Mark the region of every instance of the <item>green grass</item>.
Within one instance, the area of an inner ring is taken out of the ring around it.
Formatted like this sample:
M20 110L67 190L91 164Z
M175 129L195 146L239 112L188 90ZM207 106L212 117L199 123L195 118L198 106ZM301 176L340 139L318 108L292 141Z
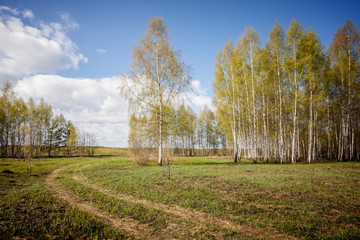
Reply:
M79 169L80 164L76 164L62 172L59 176L59 181L76 195L84 200L92 203L100 209L112 215L115 215L120 218L124 218L129 217L149 226L151 230L151 236L158 237L160 231L171 228L171 225L176 225L176 228L166 232L162 237L165 239L171 238L184 239L207 239L211 238L218 239L229 239L233 238L252 239L247 235L235 232L220 226L202 225L192 220L180 218L178 216L168 213L146 206L135 203L128 202L109 196L100 193L72 179L73 173ZM137 165L127 160L116 160L114 161L120 164L114 166L112 161L109 160L92 163L92 167L104 166L109 169L125 167L130 167L137 168ZM193 230L195 226L198 230Z
M16 238L27 239L105 239L103 238L124 239L129 238L125 233L115 230L98 220L93 216L83 211L69 205L65 202L55 197L53 193L46 188L43 182L45 176L58 167L79 162L86 162L88 159L71 159L61 158L59 159L37 159L32 162L32 173L27 172L27 163L13 159L0 159L0 195L0 233L1 239L12 239ZM5 169L13 172L15 174L4 173Z
M172 180L167 180L166 168L156 166L140 167L123 160L115 160L109 163L93 165L83 170L84 174L93 181L102 183L104 186L120 193L126 194L156 202L178 206L208 213L216 217L229 220L239 224L246 224L257 228L275 229L300 238L330 238L358 238L360 234L360 187L360 163L335 163L283 165L270 164L272 165L242 163L236 164L229 161L206 158L185 158L174 162L171 168Z
M275 231L302 239L360 239L360 163L329 163L284 165L276 164L251 164L247 162L233 163L229 159L209 158L180 158L173 161L170 170L172 179L168 180L168 167L160 167L153 163L148 166L140 166L124 157L98 158L79 158L37 159L32 162L32 173L27 173L27 162L10 159L0 161L0 235L4 239L10 239L14 237L34 239L62 239L66 238L87 239L101 239L108 238L117 239L132 238L121 229L116 230L106 225L95 217L75 207L70 206L45 187L44 179L52 170L69 164L69 167L60 172L56 181L82 200L90 203L108 214L121 218L130 218L148 226L151 231L151 236L186 239L252 239L253 237L219 225L205 224L158 210L149 206L124 201L101 193L72 179L72 174L80 171L92 182L102 185L116 193L130 195L136 198L201 212L239 225L270 232ZM9 169L13 174L2 172Z

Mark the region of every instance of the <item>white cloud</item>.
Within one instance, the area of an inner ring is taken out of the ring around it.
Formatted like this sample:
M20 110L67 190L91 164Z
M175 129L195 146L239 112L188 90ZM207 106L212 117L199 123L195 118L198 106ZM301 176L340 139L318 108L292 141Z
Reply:
M40 73L54 73L60 69L77 68L80 62L87 62L87 58L80 53L76 44L72 42L65 31L67 26L57 23L45 23L39 20L33 26L23 22L24 18L34 18L33 13L29 10L23 11L22 18L18 16L18 10L2 6L0 10L4 12L0 16L0 81L12 80L16 80L22 77Z
M196 95L191 98L191 101L193 105L194 105L196 109L201 110L206 106L211 107L212 105L212 99L210 97L201 95L200 96Z
M56 75L36 75L31 77L27 77L19 81L14 88L17 93L25 99L32 97L35 101L39 101L41 97L52 106L55 114L62 113L66 119L70 120L81 129L93 133L98 137L98 145L127 147L128 125L128 104L119 94L118 88L120 81L120 77L116 77L97 79L92 79L86 78L82 79L74 78L67 78Z
M79 25L75 20L71 18L71 16L67 13L64 13L60 14L60 16L64 23L64 27L69 30L75 30L79 29L80 26Z
M187 97L190 101L190 105L194 110L195 112L199 114L205 106L209 107L210 109L214 111L214 108L212 103L212 99L208 96L207 91L206 89L202 88L201 83L199 80L195 80L191 82L191 86L192 85L194 91L192 93L188 93L188 97Z
M128 136L129 131L128 122L124 123L77 123L76 125L81 129L87 132L93 133L96 137L97 141L97 145L112 147L126 147L128 146L127 142Z
M96 49L96 52L100 54L104 54L108 51L107 50L100 48L101 49Z
M16 9L12 9L6 6L0 6L0 11L7 11L15 15L18 15L19 14L17 10Z
M32 11L28 9L27 9L23 11L22 10L22 14L24 18L26 18L30 19L30 20L34 18L34 15Z
M191 83L192 86L195 92L199 94L204 94L202 95L206 94L206 90L201 87L201 82L198 80L193 80Z

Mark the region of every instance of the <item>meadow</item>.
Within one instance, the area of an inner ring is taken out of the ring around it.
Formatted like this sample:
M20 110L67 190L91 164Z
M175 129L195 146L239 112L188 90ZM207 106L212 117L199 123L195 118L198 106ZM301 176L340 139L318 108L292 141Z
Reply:
M360 239L360 163L349 162L343 163L287 164L251 164L243 160L239 164L225 158L195 157L177 158L172 161L170 166L159 167L155 162L145 166L138 165L125 156L108 157L100 156L91 158L64 158L36 159L32 161L32 173L28 172L26 162L13 159L0 159L0 235L2 239Z

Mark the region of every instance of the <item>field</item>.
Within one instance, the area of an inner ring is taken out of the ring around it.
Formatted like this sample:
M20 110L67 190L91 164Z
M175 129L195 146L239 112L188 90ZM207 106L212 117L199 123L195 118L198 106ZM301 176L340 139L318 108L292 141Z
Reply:
M33 160L31 174L27 170L27 163L13 159L0 159L0 235L2 239L162 239L360 239L360 163L329 163L285 165L275 164L251 164L244 161L236 164L227 159L213 158L180 158L173 161L171 166L158 167L155 163L148 166L140 166L124 157L96 157L92 158L75 158L41 159Z

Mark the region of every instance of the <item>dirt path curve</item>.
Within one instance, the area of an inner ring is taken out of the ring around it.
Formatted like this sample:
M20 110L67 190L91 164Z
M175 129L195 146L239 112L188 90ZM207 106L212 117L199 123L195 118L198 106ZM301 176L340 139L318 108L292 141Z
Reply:
M141 239L145 239L149 238L154 239L159 239L151 233L151 231L147 225L130 218L119 218L115 216L109 214L92 205L91 203L83 201L65 188L65 187L58 183L56 183L56 179L59 172L71 166L72 165L68 165L57 169L51 172L45 179L45 184L51 191L55 192L58 197L64 200L70 204L75 206L95 216L102 221L107 224L117 229L120 229L124 231L128 234L136 238Z
M156 203L143 199L138 199L132 196L121 194L115 193L111 190L106 188L100 184L90 182L85 176L80 173L81 169L87 166L83 166L83 167L73 174L73 179L99 192L115 198L129 202L140 204L159 210L169 213L173 214L182 218L192 220L196 222L209 223L223 227L227 228L231 228L237 232L245 234L256 238L273 239L298 239L296 238L273 230L257 229L246 226L241 226L225 220L214 217L202 212L191 210L184 209L178 206L171 206L160 203Z

